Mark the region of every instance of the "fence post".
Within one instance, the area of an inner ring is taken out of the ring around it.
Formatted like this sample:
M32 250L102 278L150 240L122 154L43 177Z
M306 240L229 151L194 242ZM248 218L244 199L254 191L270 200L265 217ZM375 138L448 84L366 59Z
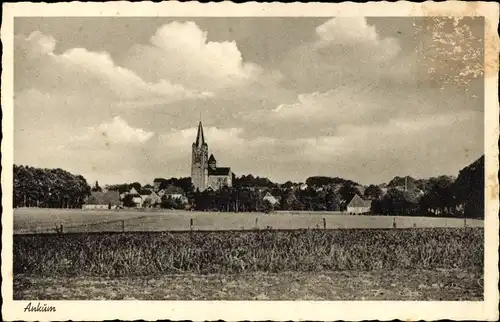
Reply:
M393 221L393 227L395 230L396 226L396 219L394 216Z
M325 230L326 228L326 218L323 218L323 226Z
M121 220L122 228L122 232L125 232L125 227L124 220Z
M60 232L62 235L64 231L63 230L63 226L64 225L60 224Z
M190 230L193 230L193 220L194 219L190 218Z
M258 228L258 218L256 218L255 221L255 227Z

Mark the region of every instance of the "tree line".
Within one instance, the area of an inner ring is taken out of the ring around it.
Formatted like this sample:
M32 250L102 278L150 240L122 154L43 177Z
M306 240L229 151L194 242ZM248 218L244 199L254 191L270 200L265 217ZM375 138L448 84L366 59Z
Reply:
M461 170L457 178L445 175L426 179L414 179L410 177L396 177L387 184L385 191L378 185L370 185L361 192L358 183L340 178L334 178L319 176L306 179L307 189L298 189L299 184L290 182L279 185L266 178L254 177L250 175L235 178L233 187L225 187L218 191L194 191L192 188L185 190L191 208L200 211L222 211L235 212L286 210L311 211L345 211L349 202L356 194L367 200L372 200L371 214L381 215L430 216L484 218L484 155L470 165ZM161 206L167 208L184 209L184 204L171 200L165 200ZM280 203L274 204L262 199L268 191Z
M372 204L372 212L384 215L416 215L454 217L484 218L484 155L474 162L460 171L457 178L450 176L442 176L431 178L423 182L419 182L424 189L423 194L415 193L415 190L389 189L383 197L375 200Z
M91 194L91 188L84 177L80 175L75 175L61 169L45 169L19 165L14 165L13 172L13 203L14 207L31 207L54 208L81 208L85 200Z
M301 184L288 181L283 184L277 184L267 178L255 177L250 174L237 177L233 174L233 186L216 191L195 191L190 177L161 179L160 190L172 185L181 188L188 200L187 205L179 200L164 197L160 205L162 208L187 209L202 211L216 211L239 212L286 210L319 211L345 211L349 202L355 194L372 201L371 214L384 215L471 217L479 218L484 216L484 156L483 156L460 171L457 178L449 176L441 176L423 180L409 177L396 177L386 185L371 185L361 190L362 186L353 181L335 177L316 176L307 178L305 189ZM97 182L92 189L82 176L72 174L61 169L41 169L23 166L14 166L14 206L76 208L80 207L92 190L97 191L101 190ZM138 182L105 186L109 190L127 192L133 187L139 192L145 189L154 189L151 185L142 185ZM274 204L263 198L268 192L279 202Z

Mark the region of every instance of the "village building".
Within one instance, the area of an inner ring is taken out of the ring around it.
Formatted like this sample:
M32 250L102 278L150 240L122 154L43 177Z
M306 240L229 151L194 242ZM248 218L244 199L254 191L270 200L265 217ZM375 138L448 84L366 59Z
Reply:
M134 205L135 208L142 208L143 202L144 200L140 193L133 187L132 187L129 192L128 195L131 195L132 201Z
M116 209L121 206L120 197L119 193L116 191L102 191L104 192L93 191L82 206L82 209L88 210L103 209Z
M152 191L151 193L144 198L143 205L147 205L149 207L159 207L161 204L161 198L156 192Z
M355 194L354 196L348 204L347 207L347 212L357 214L366 213L370 212L371 208L371 200L365 200L361 198L358 194Z
M215 158L212 153L208 158L208 145L205 141L202 123L200 122L198 127L196 140L192 145L191 177L194 188L203 191L210 187L213 190L218 190L225 186L232 187L232 173L230 167L217 167L217 163Z
M180 199L184 196L184 192L183 189L177 186L172 185L168 185L165 189L162 189L162 196L165 196L174 199Z

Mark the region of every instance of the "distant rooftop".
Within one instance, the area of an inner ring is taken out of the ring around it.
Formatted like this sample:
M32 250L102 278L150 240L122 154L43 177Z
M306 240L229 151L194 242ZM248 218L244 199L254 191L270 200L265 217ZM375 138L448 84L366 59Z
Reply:
M209 168L208 171L208 175L219 176L231 175L230 174L231 172L229 167L218 167L214 169Z

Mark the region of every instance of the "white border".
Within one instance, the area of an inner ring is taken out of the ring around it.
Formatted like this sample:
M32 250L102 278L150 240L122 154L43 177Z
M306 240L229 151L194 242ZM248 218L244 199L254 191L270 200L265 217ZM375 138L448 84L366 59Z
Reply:
M2 58L3 71L2 78L3 140L1 148L2 156L2 203L4 211L2 218L3 231L2 236L2 294L3 300L2 313L4 320L92 320L115 319L131 320L135 319L154 320L158 319L187 320L353 320L373 319L384 320L398 319L423 320L449 319L454 320L497 320L499 298L498 287L498 212L499 208L498 171L498 147L499 123L497 86L499 41L496 31L499 15L499 7L495 3L450 1L437 3L386 2L357 4L351 3L331 4L309 3L276 3L260 4L256 3L234 4L229 2L204 4L196 3L130 3L126 2L34 4L30 3L3 4L3 21L1 35L4 50ZM23 309L29 301L13 301L12 260L12 184L13 138L13 17L66 16L92 17L107 16L180 16L189 17L204 16L208 17L249 16L428 16L485 16L485 92L485 170L486 193L485 198L485 301L478 302L344 301L139 301L42 301L57 308L56 313L25 313Z

